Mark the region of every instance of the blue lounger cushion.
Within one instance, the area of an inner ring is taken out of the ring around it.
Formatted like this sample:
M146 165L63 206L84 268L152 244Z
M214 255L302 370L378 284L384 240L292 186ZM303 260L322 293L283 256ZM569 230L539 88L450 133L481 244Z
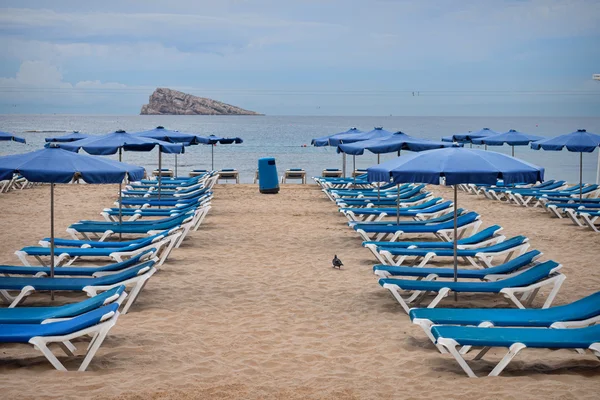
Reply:
M119 304L109 304L73 318L65 321L54 322L46 324L6 324L0 325L0 343L28 343L31 338L35 337L60 336L67 335L97 324L101 322L103 316L111 312L116 313L119 307Z
M436 340L441 337L453 339L461 345L500 347L509 347L515 343L521 343L531 348L587 348L591 345L600 341L600 324L584 328L566 329L526 328L489 328L454 326L442 326L433 326L431 331Z
M54 242L55 246L80 248L81 246L86 245L95 248L118 248L122 247L124 248L138 246L145 246L152 243L156 239L162 239L166 235L162 232L158 234L136 239L123 241L104 241L82 240L55 238ZM44 238L43 242L50 242L50 238Z
M457 249L457 253L459 257L473 257L478 253L486 253L503 251L508 250L524 243L528 239L524 236L517 236L500 243L485 247L470 249ZM397 255L419 257L424 256L429 253L433 253L439 256L452 257L454 254L453 248L442 248L438 249L432 248L417 248L413 249L393 247L389 247L382 245L378 249L388 251L393 255Z
M433 233L443 229L452 229L454 225L453 221L452 220L440 223L433 223L417 225L386 225L364 224L357 224L352 227L355 230L361 229L368 233L394 233L400 231L407 233ZM457 226L461 227L475 221L480 217L476 212L470 212L457 217Z
M149 268L154 265L154 261L148 261L120 272L113 274L95 278L67 278L63 277L45 278L15 277L0 277L0 290L20 290L26 286L32 286L36 290L54 290L79 291L88 286L101 286L114 285L137 276L143 269Z
M354 212L354 214L363 215L379 215L384 212L389 216L415 216L418 214L422 214L433 213L447 209L452 206L452 202L448 201L439 203L430 201L417 206L400 208L400 210L391 207L387 208L342 208L341 210ZM426 205L425 208L421 206Z
M390 248L405 248L414 246L420 248L453 249L453 242L439 241L402 241L398 242L378 241L363 241L363 246L370 244L374 244L377 246L384 246ZM502 228L498 225L493 225L476 233L469 237L460 239L457 242L458 245L473 245L485 241L494 237Z
M382 287L386 284L396 285L402 289L407 290L432 291L436 292L444 288L448 288L453 291L458 292L493 293L499 293L503 288L514 287L520 287L530 285L548 277L551 273L559 264L553 261L547 261L531 268L515 276L500 280L489 282L471 281L473 282L433 281L424 281L397 279L391 278L380 279L379 283Z
M149 253L155 251L154 249L149 249L149 250L121 262L100 266L79 266L75 267L71 266L65 267L54 267L54 276L91 276L99 272L114 272L121 271L134 266L140 263L140 259ZM41 273L50 276L51 272L50 267L40 266L16 266L0 265L0 274L21 275L34 275Z
M0 324L39 324L46 319L63 318L71 318L83 314L101 307L107 303L116 301L122 294L125 290L125 286L119 286L79 302L60 306L42 307L1 308L0 309Z
M503 264L494 267L483 269L458 269L457 274L457 278L468 279L482 279L489 275L509 274L518 270L532 263L535 258L539 256L541 252L537 250L533 250L511 260ZM454 278L454 268L426 267L421 267L417 268L413 267L391 266L383 265L375 265L372 271L384 271L393 276L427 277L432 274L436 274L439 278Z
M453 220L454 213L448 213L438 217L425 220L408 220L400 221L399 223L395 220L369 221L364 222L358 221L352 221L348 222L348 226L353 226L357 224L363 225L380 226L395 226L418 225L430 224L443 222ZM461 215L466 211L460 207L457 211L457 215Z
M409 315L412 321L416 318L430 320L433 324L446 325L478 325L483 322L490 322L497 326L548 327L557 322L585 320L600 315L600 291L569 304L542 309L488 309L462 309L446 308L442 309L428 308L415 308L410 310Z

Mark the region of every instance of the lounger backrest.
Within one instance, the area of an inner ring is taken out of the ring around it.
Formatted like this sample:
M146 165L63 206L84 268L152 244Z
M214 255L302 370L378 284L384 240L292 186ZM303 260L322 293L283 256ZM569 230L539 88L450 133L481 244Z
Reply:
M467 238L461 239L458 240L458 244L462 245L466 245L475 244L489 239L495 236L497 232L498 232L503 228L498 225L494 225L484 229L477 233Z
M133 267L117 273L100 277L94 279L92 283L96 286L111 285L119 283L137 276L144 271L151 267L155 264L155 260L150 260L143 263Z
M119 305L117 304L110 304L90 311L81 315L75 317L68 320L48 323L44 325L46 333L44 336L54 336L65 335L82 330L88 327L94 326L101 322L109 316L113 315L118 311Z
M530 285L549 277L552 271L561 265L554 261L550 260L534 266L517 275L504 279L492 282L485 283L488 287L497 289L498 291L504 288L511 287L521 287Z
M494 267L488 268L482 271L487 275L508 274L530 265L537 258L542 254L539 250L532 250L503 264Z
M86 313L106 305L114 303L121 295L125 290L125 286L122 285L106 291L95 296L79 302L66 305L58 308L56 312L52 314L52 318L63 318L70 317Z
M503 251L514 247L524 243L528 240L526 236L519 235L496 244L483 248L479 249L475 249L475 251L484 252L494 252Z

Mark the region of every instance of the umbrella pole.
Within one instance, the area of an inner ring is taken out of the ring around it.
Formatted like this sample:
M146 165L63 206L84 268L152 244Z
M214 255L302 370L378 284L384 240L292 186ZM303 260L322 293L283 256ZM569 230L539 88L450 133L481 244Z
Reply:
M580 206L582 202L582 158L583 152L580 152L580 164L579 173L580 177L579 184L580 185L579 190L579 194Z
M178 172L177 167L178 167L177 163L178 165L177 152L175 155L175 179L178 175Z
M487 144L485 144L484 149L486 152L487 150Z
M55 241L54 234L54 183L51 183L50 196L51 207L50 210L50 228L51 232L50 239L50 258L51 256L50 265L50 277L53 278L54 276L55 259L54 256L54 246ZM54 291L51 291L51 300L54 300Z
M512 157L514 157L514 146L515 145L511 146L512 148Z
M120 227L121 229L122 222L122 182L119 182L119 223ZM122 150L123 149L119 148L119 162L121 162L122 154ZM120 242L122 239L122 228L121 230L120 228L119 237Z
M400 207L400 186L398 183L397 188L397 201L396 199L397 205L397 216L396 221L397 219L397 225L399 225L400 219L399 211Z
M342 165L343 176L345 179L346 175L346 153L342 153L343 157L343 167Z
M214 148L215 144L211 144L211 170L214 170Z
M355 159L355 155L353 155L353 187L356 188L356 168Z
M159 171L158 176L158 197L159 203L161 199L161 194L162 174L162 154L160 146L158 149L159 150L158 159L158 167ZM159 204L158 208L160 209L160 203Z
M600 184L600 147L598 151L598 156L597 171L596 184Z
M454 269L454 282L457 282L458 259L457 254L457 239L458 241L457 234L457 185L454 185L454 214L453 221L454 219L453 234L453 247ZM457 292L454 292L455 301L457 301Z
M378 193L377 192L378 196L378 201L380 201L380 185L378 181L377 185ZM377 164L381 163L380 162L380 154L378 154L377 157Z

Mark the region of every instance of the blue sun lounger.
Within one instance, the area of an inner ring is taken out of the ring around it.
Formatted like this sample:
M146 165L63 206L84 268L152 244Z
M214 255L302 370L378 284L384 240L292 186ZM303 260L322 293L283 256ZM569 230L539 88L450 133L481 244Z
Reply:
M445 349L454 357L461 367L469 377L477 377L474 372L457 349L458 346L469 346L484 347L474 360L480 360L491 347L507 347L509 351L489 374L489 376L498 376L518 353L525 348L564 349L589 349L595 356L600 358L600 325L596 325L582 328L564 329L530 328L510 328L500 327L496 328L449 326L432 326L431 332L436 340L437 346Z
M118 304L109 304L70 319L42 324L6 324L0 325L0 343L19 343L30 344L40 351L57 370L68 371L47 346L52 343L57 343L68 356L74 357L76 349L70 340L90 335L92 336L84 359L78 369L80 371L85 371L110 330L115 324L119 315Z
M147 260L152 259L155 263L156 268L158 265L159 258L154 256L154 249L150 249L124 261L100 266L58 266L54 268L54 275L58 277L61 276L69 276L96 277L108 274L122 271L139 264ZM34 275L37 277L51 276L50 266L22 266L0 265L0 275Z
M36 307L4 308L0 308L0 325L9 324L40 324L52 319L65 318L71 318L113 303L121 305L122 301L127 295L125 292L125 286L119 286L79 302L58 306Z
M457 279L463 279L497 280L499 276L509 274L528 266L530 266L543 254L537 250L533 250L497 266L485 269L465 269L459 268L457 271ZM454 278L454 268L432 267L427 267L419 268L402 266L374 265L373 270L374 274L381 278L400 277L416 277L417 279L430 280L441 278Z
M199 196L191 198L161 198L159 201L158 198L133 197L127 198L127 197L122 199L122 203L123 207L140 207L144 208L153 207L175 207L180 205L184 205L197 202L208 197L212 197L213 193L211 192L207 192ZM115 205L118 206L118 202L115 202Z
M187 235L190 229L195 226L201 216L199 209L192 213L188 213L167 218L161 220L124 222L123 224L99 221L80 222L71 225L66 231L76 240L79 239L78 234L82 236L84 240L92 240L88 234L92 234L100 239L98 241L103 241L115 234L124 234L153 235L179 227L183 228L183 233L176 247L178 247L180 243Z
M433 197L432 193L428 192L424 192L411 196L413 197L400 199L389 197L383 197L379 200L376 198L366 198L350 199L336 202L336 206L341 207L393 207L398 204L400 208L404 207L408 207L421 204L431 200Z
M381 241L365 241L361 244L370 250L377 259L383 264L385 261L378 251L381 246L395 248L423 248L446 249L453 249L453 242L445 241L399 241L395 242ZM505 236L500 234L503 228L498 225L493 225L469 236L458 240L457 244L463 248L476 248L499 243L505 240Z
M429 223L439 223L451 220L453 219L453 213L446 213L442 215L435 218L424 220L412 219L414 220L402 220L398 222L396 220L372 221L363 222L361 221L349 221L348 226L352 227L356 225L371 226L396 226L417 225L421 225ZM457 211L457 215L462 215L466 210L459 208Z
M81 258L107 258L116 262L121 262L127 259L138 255L145 254L150 250L158 257L157 267L163 264L180 241L183 230L182 228L176 228L163 235L153 235L151 240L140 240L136 243L121 247L119 242L106 242L114 247L92 247L88 245L85 247L60 247L59 243L55 241L54 254L54 265L59 266L63 265L68 266ZM33 257L43 266L50 264L44 259L51 257L51 248L43 246L29 246L15 252L15 254L24 265L31 266L29 257ZM82 242L73 240L67 242ZM58 242L68 241L64 239ZM86 241L92 244L93 241Z
M450 241L453 233L454 222L451 220L440 223L428 223L417 225L381 225L359 224L353 226L353 229L366 241L376 240L380 241L387 237L391 237L389 241L394 242L401 236L405 234L423 234L430 233L435 235L442 240ZM474 212L470 212L460 215L457 219L457 230L459 239L465 234L472 235L477 231L481 223L479 215ZM376 235L371 239L370 234Z
M528 238L524 236L516 236L503 242L483 247L465 249L460 247L457 250L457 256L467 261L476 268L489 268L493 267L494 260L498 258L503 258L502 262L506 262L515 256L521 256L529 247ZM429 248L425 249L417 248L405 248L387 247L384 245L379 247L379 252L385 261L383 265L400 266L409 258L413 259L410 266L419 268L423 267L435 258L444 257L454 258L454 249L439 249Z
M74 278L56 277L52 278L46 277L41 278L29 277L0 277L0 297L9 303L10 308L16 307L28 296L37 291L82 291L86 293L90 296L95 296L98 292L102 292L113 288L120 285L133 286L123 310L123 315L127 312L136 299L148 280L156 271L153 260L151 260L117 273L96 277ZM8 291L19 291L19 295L13 296Z
M512 309L506 308L480 309L456 309L414 308L410 310L409 315L413 323L420 326L431 340L435 343L435 339L431 333L431 327L435 325L456 325L490 327L530 327L565 328L582 327L592 325L600 321L600 291L569 304L541 309Z
M384 195L377 196L377 193L371 194L370 196L356 197L342 197L336 198L336 202L340 203L344 203L352 201L364 201L362 202L371 201L378 201L382 199L390 199L394 200L401 199L407 199L415 196L423 191L426 185L419 185L417 186L407 186L406 189L400 191L399 196L396 192L391 192Z
M406 207L398 209L391 207L385 207L345 208L340 208L339 211L345 215L350 222L363 222L380 221L387 217L411 217L415 219L420 220L435 218L444 214L450 211L453 204L451 201L440 202L439 198L435 198L419 205L411 207ZM358 219L360 215L363 219Z
M429 292L437 293L436 297L429 303L428 308L433 308L452 291L457 292L480 293L500 294L520 308L524 308L530 305L541 288L547 286L552 287L551 291L542 308L546 308L550 306L565 279L564 275L558 272L562 265L552 261L547 261L520 272L491 282L471 281L432 281L383 278L378 281L380 285L389 290L408 315L410 310L409 303L418 306ZM407 299L401 295L405 292L412 292ZM517 299L517 294L522 294L521 300Z

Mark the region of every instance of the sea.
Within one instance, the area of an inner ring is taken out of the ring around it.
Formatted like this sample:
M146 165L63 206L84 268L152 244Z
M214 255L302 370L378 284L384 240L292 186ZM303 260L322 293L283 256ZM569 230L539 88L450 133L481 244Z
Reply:
M438 140L444 136L487 128L500 132L512 129L537 135L550 137L583 129L600 134L600 117L471 117L329 116L144 116L138 115L116 116L92 115L0 115L0 130L11 132L26 139L28 143L0 142L0 155L23 153L42 148L45 137L64 134L76 130L88 134L105 134L121 128L131 133L160 127L203 135L232 136L241 137L244 142L240 144L208 146L202 145L186 147L185 154L177 156L178 174L185 175L193 169L210 169L214 158L214 169L237 168L242 183L251 183L257 168L257 160L262 157L275 157L279 174L288 168L304 168L309 176L319 176L324 168L342 168L342 156L332 147L311 147L311 139L347 130L352 127L367 131L379 126L389 131L400 131L417 137ZM515 156L546 168L546 179L559 179L576 183L579 179L579 154L566 151L555 152L532 150L527 146L515 147ZM149 171L158 167L158 154L155 150L151 152L123 152L123 161L143 166ZM599 151L583 154L583 182L595 182ZM377 155L367 152L361 156L355 156L356 168L365 168L377 164ZM175 168L175 156L168 154L162 157L163 168ZM510 154L510 146L494 146L487 150ZM397 154L384 154L379 158L381 162L394 158ZM353 157L348 157L348 171L352 170Z

